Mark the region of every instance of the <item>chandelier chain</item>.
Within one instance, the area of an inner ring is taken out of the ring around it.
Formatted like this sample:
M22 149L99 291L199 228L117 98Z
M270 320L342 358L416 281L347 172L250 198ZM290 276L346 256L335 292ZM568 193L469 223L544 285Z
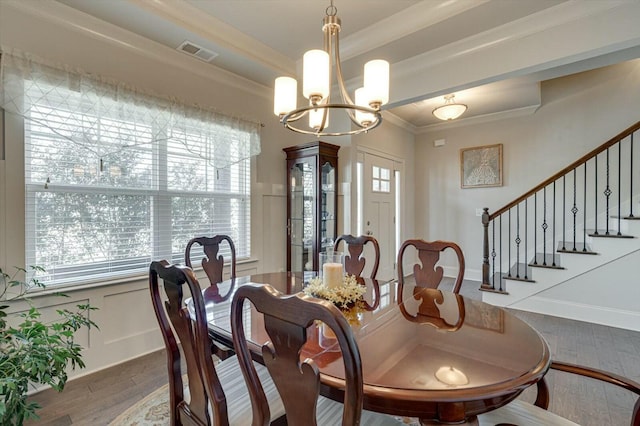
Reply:
M333 5L333 0L330 1L330 6L327 7L325 11L326 15L329 16L336 16L337 14L337 7Z

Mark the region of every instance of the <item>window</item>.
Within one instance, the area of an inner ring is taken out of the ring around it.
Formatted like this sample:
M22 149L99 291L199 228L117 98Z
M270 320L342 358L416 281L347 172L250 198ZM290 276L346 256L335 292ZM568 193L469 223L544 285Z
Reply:
M389 169L376 166L372 166L372 192L379 192L390 193L390 179L391 175Z
M243 143L254 136L242 130L219 123L172 116L166 120L157 120L165 112L151 113L148 105L133 105L102 98L98 103L88 102L84 93L66 88L24 82L25 98L30 100L29 110L25 110L26 264L43 266L48 274L42 279L49 285L71 284L145 272L152 260L164 259L184 264L184 249L188 240L194 236L228 234L234 240L238 259L250 257L250 144Z

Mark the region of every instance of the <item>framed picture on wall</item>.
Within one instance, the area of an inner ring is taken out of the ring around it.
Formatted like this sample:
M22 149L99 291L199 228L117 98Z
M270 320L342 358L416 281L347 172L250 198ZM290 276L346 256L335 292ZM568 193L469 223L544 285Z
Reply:
M466 188L489 187L502 186L502 144L496 144L460 149L460 156L461 187Z

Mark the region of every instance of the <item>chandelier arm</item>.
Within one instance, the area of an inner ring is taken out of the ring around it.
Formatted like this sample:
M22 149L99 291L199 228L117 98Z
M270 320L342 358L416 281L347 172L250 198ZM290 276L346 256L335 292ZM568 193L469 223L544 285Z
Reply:
M342 72L340 56L339 51L339 38L336 32L335 41L335 50L336 68L336 72L339 88L343 103L347 104L354 105L355 103L350 97L344 83ZM351 119L355 121L355 117Z
M364 126L357 120L355 115L355 111L351 109L347 109L346 111L352 123L353 123L359 127L367 127L369 126Z
M308 111L304 110L306 111L295 110L287 114L281 114L280 117L280 121L283 122L283 118L288 115L287 120L289 122L293 122L297 121L306 116Z
M323 114L322 120L319 127L316 131L323 132L326 127L328 116L329 111L328 108L323 108L322 114ZM320 104L327 104L329 100L329 96L328 94L327 99L324 103L320 102L322 103Z

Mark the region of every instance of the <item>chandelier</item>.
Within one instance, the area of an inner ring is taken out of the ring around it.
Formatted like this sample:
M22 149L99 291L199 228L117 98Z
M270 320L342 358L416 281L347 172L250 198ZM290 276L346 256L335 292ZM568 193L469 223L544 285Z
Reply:
M444 96L445 104L441 106L434 109L432 113L436 118L447 121L455 119L462 115L467 109L467 105L455 103L454 100L454 94Z
M337 15L337 9L332 2L326 9L326 15L323 20L324 50L316 49L307 51L303 57L303 94L310 104L297 108L297 81L290 77L279 77L275 80L274 101L274 112L286 128L299 133L321 136L338 136L359 134L377 127L382 121L380 107L388 102L389 94L389 63L384 60L371 60L364 65L364 86L355 91L355 103L347 92L343 79L339 53L339 34L341 27L341 22ZM339 110L344 111L355 126L341 131L329 129L330 113ZM331 87L334 75L334 67L341 103L332 103ZM308 128L297 122L304 117L308 117Z

